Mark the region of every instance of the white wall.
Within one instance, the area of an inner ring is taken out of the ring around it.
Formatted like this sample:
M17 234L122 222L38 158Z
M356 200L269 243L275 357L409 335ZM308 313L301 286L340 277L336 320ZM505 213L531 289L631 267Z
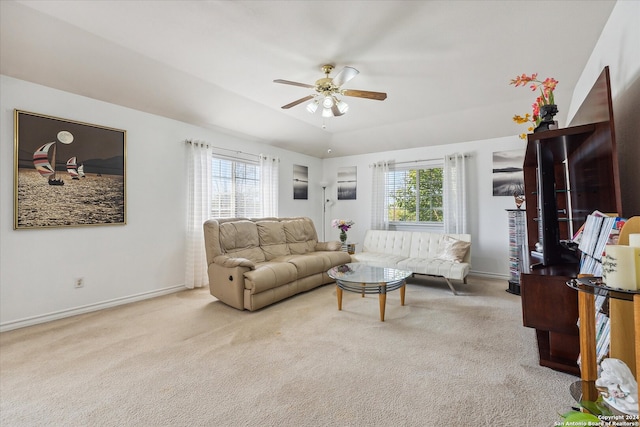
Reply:
M184 241L186 217L185 177L184 170L186 147L181 141L192 138L251 153L270 153L280 157L280 216L302 215L311 217L317 224L321 223L321 190L311 187L308 201L292 201L293 164L308 165L310 180L319 181L321 173L321 160L225 135L221 133L60 91L0 75L0 330L26 325L182 289L184 270ZM14 108L66 119L127 130L127 224L123 226L97 226L74 228L30 229L13 230L14 143L13 114ZM84 288L75 289L75 279L84 278Z
M508 220L506 210L516 208L513 197L494 197L492 185L492 154L496 151L525 149L525 142L514 135L513 137L486 140L405 150L399 150L365 155L326 159L324 165L325 179L331 184L326 193L333 203L327 207L327 236L337 240L339 231L329 227L331 219L351 219L356 223L349 232L349 241L362 243L365 231L370 228L372 171L369 165L382 160L393 160L397 162L442 158L447 155L458 152L470 154L468 175L469 193L469 230L472 237L472 272L508 278ZM357 200L337 200L337 189L336 182L338 167L357 166ZM357 252L362 246L357 246Z
M605 66L609 66L610 72L616 139L621 179L621 192L623 204L623 215L627 217L640 214L640 61L640 1L627 1L617 2L584 70L575 88L569 113L569 120L571 120L593 84Z

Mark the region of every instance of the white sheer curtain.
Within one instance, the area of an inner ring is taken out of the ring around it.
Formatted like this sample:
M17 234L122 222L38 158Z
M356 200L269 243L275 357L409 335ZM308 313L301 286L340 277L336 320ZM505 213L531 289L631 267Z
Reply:
M444 167L443 198L444 218L444 232L460 234L468 233L467 218L467 197L466 180L467 156L458 153L445 156Z
M261 187L262 205L262 217L278 217L278 184L279 158L270 155L260 154Z
M372 165L372 196L371 219L371 229L384 230L389 229L388 208L388 194L386 182L387 175L389 171L389 163L386 161L381 161Z
M212 149L208 144L197 141L188 141L186 145L188 150L187 159L188 186L187 191L187 217L185 286L189 288L203 287L208 285L207 265L204 242L203 223L210 217L212 190Z

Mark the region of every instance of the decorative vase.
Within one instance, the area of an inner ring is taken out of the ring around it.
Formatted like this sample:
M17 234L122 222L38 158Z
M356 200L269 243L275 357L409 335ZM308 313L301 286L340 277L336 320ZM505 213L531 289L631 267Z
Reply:
M540 120L541 120L538 126L534 129L534 133L537 132L547 130L549 129L549 126L555 124L553 118L558 112L557 105L553 104L546 104L539 107Z
M347 240L347 235L346 231L342 230L340 233L340 241L344 244Z

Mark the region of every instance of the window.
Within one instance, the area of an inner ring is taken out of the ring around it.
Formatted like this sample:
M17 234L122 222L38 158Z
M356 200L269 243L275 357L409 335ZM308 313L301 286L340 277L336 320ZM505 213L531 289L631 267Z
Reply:
M212 194L211 213L213 218L254 217L261 217L262 210L261 199L260 164L238 160L231 160L213 157L212 163Z
M428 166L415 166L406 169L398 168L389 171L386 177L387 193L389 198L388 203L388 217L390 223L402 223L417 222L442 223L444 219L443 212L443 168L441 164Z

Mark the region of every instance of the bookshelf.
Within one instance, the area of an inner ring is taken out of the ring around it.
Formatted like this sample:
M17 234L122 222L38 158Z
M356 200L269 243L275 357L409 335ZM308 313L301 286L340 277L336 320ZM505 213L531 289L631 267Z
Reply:
M567 282L568 286L578 291L580 328L579 326L580 339L581 395L584 400L594 401L600 396L594 384L598 377L598 367L604 356L623 360L637 380L640 369L640 290L633 291L624 289L613 289L599 283L600 278L589 275L579 275L577 279L573 279ZM626 221L619 234L618 245L629 245L629 235L633 233L640 233L640 217L634 216ZM608 305L607 316L603 315L600 304L604 300ZM603 318L608 327L603 330L599 327ZM640 413L640 401L637 407ZM602 353L607 350L607 354Z
M579 303L580 333L580 347L582 390L584 400L596 401L598 394L595 385L598 375L598 365L601 359L598 353L598 331L596 319L597 310L595 302L597 298L604 297L609 299L610 309L610 348L608 357L619 359L625 362L637 379L640 368L640 354L637 347L640 340L640 291L614 290L598 285L597 278L586 277L571 280L566 283L569 287L578 291Z
M622 208L609 75L609 68L605 67L574 117L571 127L538 132L528 135L523 167L526 202L526 238L529 254L524 254L526 268L521 272L520 279L524 326L535 328L541 365L580 376L577 360L580 353L578 322L578 292L565 285L579 274L579 253L567 244L592 211L623 213ZM535 252L543 252L541 257L530 256Z

